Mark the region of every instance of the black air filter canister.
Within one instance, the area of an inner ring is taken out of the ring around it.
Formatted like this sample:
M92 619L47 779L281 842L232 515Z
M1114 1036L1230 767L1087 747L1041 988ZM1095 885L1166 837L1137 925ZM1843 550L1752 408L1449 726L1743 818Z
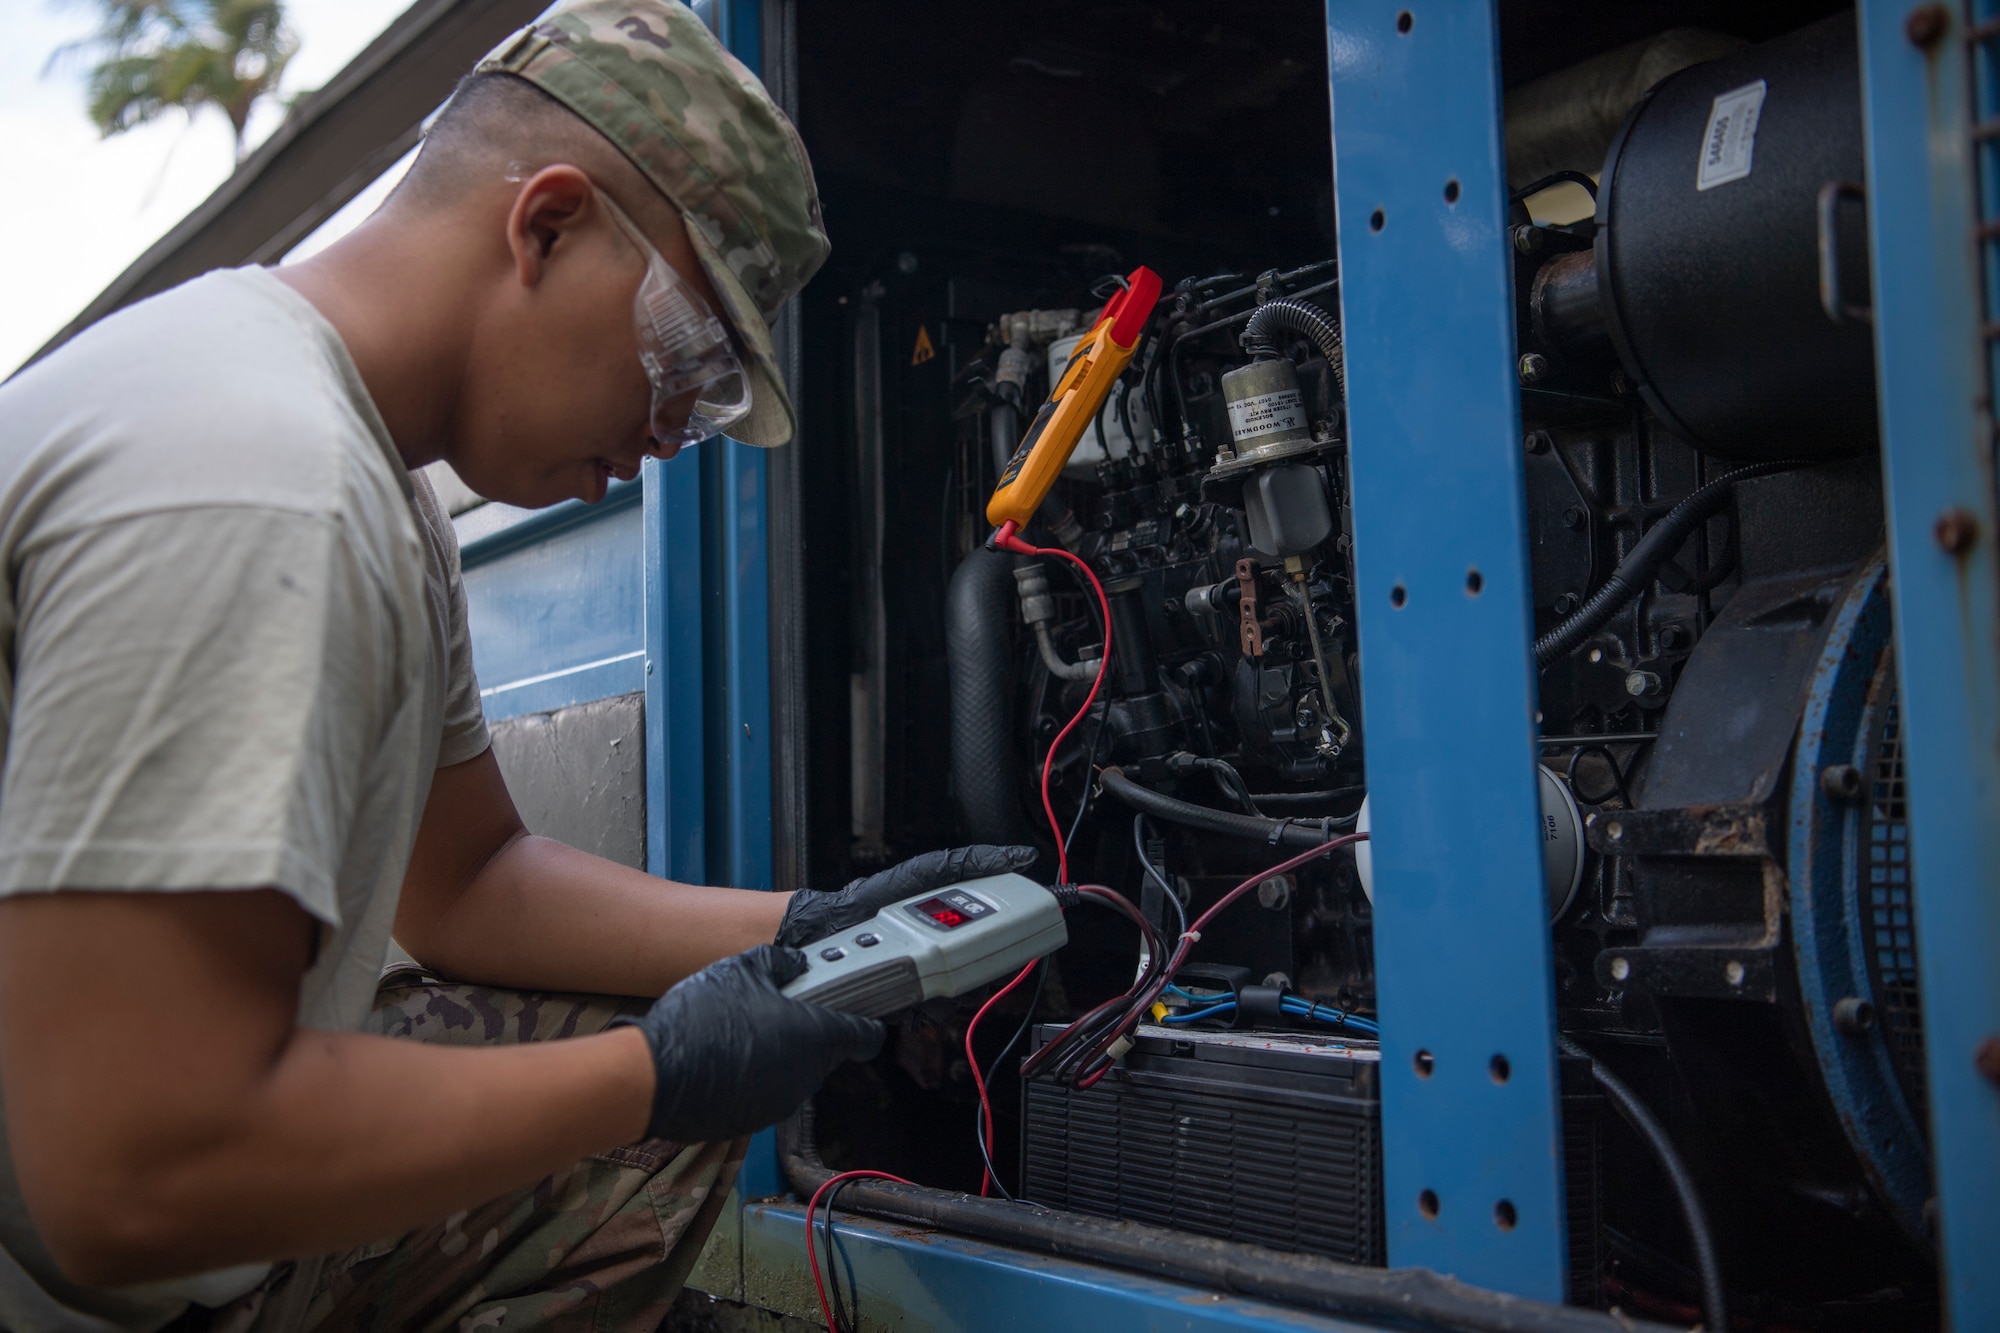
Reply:
M1869 271L1860 187L1864 172L1855 17L1846 13L1724 59L1688 68L1658 84L1630 114L1608 153L1600 184L1596 274L1613 345L1649 404L1673 431L1705 450L1740 460L1850 456L1870 451L1877 439L1873 351L1867 316Z

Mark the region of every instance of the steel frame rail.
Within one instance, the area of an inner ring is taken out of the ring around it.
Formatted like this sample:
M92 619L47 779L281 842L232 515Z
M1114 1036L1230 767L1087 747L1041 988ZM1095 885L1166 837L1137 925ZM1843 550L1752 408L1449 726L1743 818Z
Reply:
M1520 1295L1557 1303L1566 1297L1566 1228L1552 972L1536 784L1536 695L1526 541L1525 497L1495 0L1409 5L1396 0L1346 0L1328 7L1328 36L1363 702L1375 877L1374 935L1382 1045L1382 1125L1389 1260Z
M1875 328L1894 629L1906 763L1910 849L1924 1020L1942 1286L1950 1327L1964 1331L2000 1328L2000 919L2000 568L1996 568L1995 388L2000 382L2000 92L2000 2L1912 3L1908 0L1863 0L1859 7Z

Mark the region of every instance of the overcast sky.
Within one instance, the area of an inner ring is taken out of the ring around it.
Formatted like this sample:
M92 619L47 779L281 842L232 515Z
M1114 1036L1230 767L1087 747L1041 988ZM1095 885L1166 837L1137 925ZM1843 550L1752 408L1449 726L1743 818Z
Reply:
M0 0L7 41L0 44L0 178L8 181L10 197L0 219L0 379L11 373L158 238L225 179L234 165L227 117L211 108L190 119L175 111L144 127L102 140L84 113L83 70L69 65L43 73L55 48L91 31L93 7L85 0ZM409 4L411 0L288 0L287 9L301 45L285 76L285 94L323 85ZM253 145L268 135L283 117L269 104L252 120L248 142Z

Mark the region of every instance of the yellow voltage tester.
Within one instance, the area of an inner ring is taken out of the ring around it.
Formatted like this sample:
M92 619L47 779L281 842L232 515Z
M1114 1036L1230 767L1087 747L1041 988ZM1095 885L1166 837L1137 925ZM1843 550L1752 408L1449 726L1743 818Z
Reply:
M988 521L998 527L1012 522L1017 530L1028 523L1108 397L1112 385L1129 364L1145 324L1162 292L1160 276L1142 266L1128 276L1126 288L1107 303L1098 321L1078 344L1001 476L986 510Z

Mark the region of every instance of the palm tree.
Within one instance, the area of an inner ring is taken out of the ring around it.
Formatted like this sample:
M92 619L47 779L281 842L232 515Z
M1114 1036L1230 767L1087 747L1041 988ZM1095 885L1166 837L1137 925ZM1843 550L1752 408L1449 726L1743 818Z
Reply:
M91 0L101 14L97 33L58 49L50 63L82 57L91 61L85 81L88 115L106 137L144 124L175 108L192 117L204 104L220 108L232 123L238 160L243 156L245 128L257 101L273 94L298 42L284 20L283 0Z

